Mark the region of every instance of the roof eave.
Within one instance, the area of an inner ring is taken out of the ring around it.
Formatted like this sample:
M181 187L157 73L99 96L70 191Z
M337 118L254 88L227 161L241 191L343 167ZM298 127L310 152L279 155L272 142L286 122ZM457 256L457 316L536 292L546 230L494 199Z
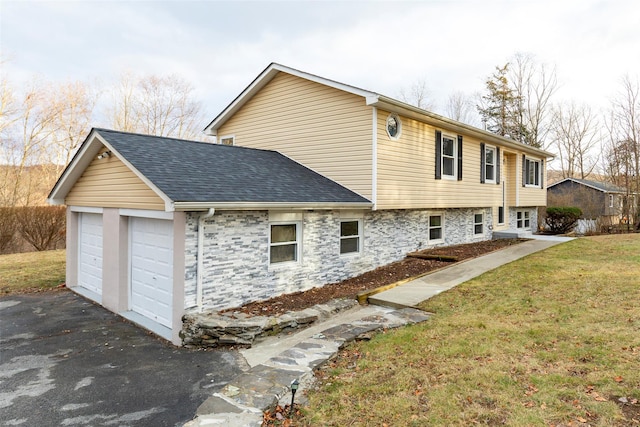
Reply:
M249 100L277 75L280 71L308 80L328 86L366 98L367 100L371 97L377 98L377 94L369 91L318 76L295 69L276 63L271 63L268 67L259 74L227 107L204 128L203 133L213 136L217 136L217 130Z
M367 98L367 104L373 107L402 112L406 116L420 120L436 126L440 126L445 125L449 129L459 132L472 135L481 139L499 144L506 147L551 159L555 158L554 154L495 134L475 127L428 111L383 95Z
M320 210L343 209L371 209L374 203L366 202L318 202L320 203L310 202L299 203L293 202L173 202L173 210L178 211L197 211L210 209L212 208L222 210Z

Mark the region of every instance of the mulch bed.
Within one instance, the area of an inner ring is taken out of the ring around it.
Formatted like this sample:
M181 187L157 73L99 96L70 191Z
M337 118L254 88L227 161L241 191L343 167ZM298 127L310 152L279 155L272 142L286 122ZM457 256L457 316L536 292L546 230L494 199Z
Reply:
M288 311L299 310L327 302L336 298L355 298L358 293L394 283L398 281L417 276L436 270L451 264L451 262L413 258L406 258L402 260L386 265L352 278L336 283L328 284L322 287L313 288L307 291L282 295L268 300L250 303L238 308L229 309L224 311L240 312L252 316L264 315L271 316L282 314ZM474 243L429 249L418 252L422 254L454 256L460 261L480 256L524 241L527 239L499 239Z

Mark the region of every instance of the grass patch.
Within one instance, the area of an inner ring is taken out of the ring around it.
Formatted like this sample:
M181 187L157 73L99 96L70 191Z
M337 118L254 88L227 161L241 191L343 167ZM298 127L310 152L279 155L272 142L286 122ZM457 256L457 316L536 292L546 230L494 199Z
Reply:
M640 426L640 412L629 411L629 405L640 405L640 258L640 235L616 235L579 239L557 246L492 271L424 302L421 308L436 314L428 322L380 334L371 341L348 346L337 360L327 365L318 373L320 384L318 389L309 393L309 404L299 425L353 426L460 426L477 425L544 426ZM631 404L621 405L620 396Z
M65 250L53 250L47 251L0 255L0 295L4 295L16 293L32 292L54 288L65 282Z

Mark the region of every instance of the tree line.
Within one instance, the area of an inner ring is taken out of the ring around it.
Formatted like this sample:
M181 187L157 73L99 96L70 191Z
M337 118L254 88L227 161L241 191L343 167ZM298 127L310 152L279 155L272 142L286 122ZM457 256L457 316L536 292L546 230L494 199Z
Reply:
M117 130L189 139L204 139L201 131L204 120L201 102L197 100L192 84L177 75L136 75L125 72L115 85L105 88L83 81L75 81L59 83L46 81L36 77L20 88L16 87L4 73L0 78L0 206L8 207L42 205L47 194L94 124L101 122L103 126Z
M625 75L621 77L617 93L611 94L610 105L601 112L587 104L571 101L555 101L559 85L555 68L538 61L533 55L518 53L499 66L486 78L483 90L475 94L454 93L450 96L442 114L455 120L482 127L491 132L554 153L559 170L560 178L572 178L603 180L616 185L626 191L625 203L620 214L629 218L631 212L640 212L640 194L640 85L637 77ZM400 98L404 101L422 108L434 109L435 103L430 99L428 87L422 80L408 88L400 91Z
M5 74L0 76L0 206L27 206L43 204L44 198L95 122L116 130L189 139L202 139L203 109L190 83L177 75L138 75L124 72L115 84L105 88L83 81L57 83L35 78L18 90ZM640 87L637 79L627 75L621 79L619 92L612 95L611 106L603 113L583 103L555 101L558 85L555 68L542 63L530 54L515 54L486 77L483 90L472 96L457 92L450 95L442 114L456 120L478 126L495 133L555 153L562 177L588 178L596 174L633 193L640 193ZM436 110L425 81L419 81L408 89L401 89L399 99L425 109Z

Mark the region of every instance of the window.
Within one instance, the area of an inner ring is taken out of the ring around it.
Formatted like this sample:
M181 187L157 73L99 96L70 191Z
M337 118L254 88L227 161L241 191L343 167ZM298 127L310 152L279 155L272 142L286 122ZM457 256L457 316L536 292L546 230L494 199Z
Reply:
M504 206L499 206L498 209L498 224L504 224L505 220L505 210Z
M484 156L484 166L485 182L495 183L496 177L496 151L495 147L486 146Z
M456 144L453 138L443 135L442 140L442 176L447 177L454 178L456 175Z
M519 229L529 229L530 227L530 212L528 211L517 211L516 214L517 215L516 222L516 227Z
M610 194L609 197L609 207L612 208L614 207L614 195Z
M227 136L225 137L221 137L220 140L220 144L223 145L233 146L234 144L234 137L232 136Z
M483 235L484 233L484 217L483 213L475 213L474 216L474 235Z
M356 253L361 251L361 221L357 220L344 220L340 222L340 254Z
M436 131L436 143L435 152L436 156L435 165L435 179L453 179L462 180L462 136L458 135L457 138L449 135L443 135L441 131Z
M523 177L524 181L524 185L540 187L541 165L541 161L525 158L524 163L524 172Z
M391 139L395 139L399 138L401 131L401 122L399 117L395 114L390 114L386 121L386 130L388 135Z
M285 262L297 261L299 254L299 223L291 223L289 224L271 224L270 229L270 263L273 264Z
M443 226L442 215L430 215L429 218L429 241L434 241L443 240Z

